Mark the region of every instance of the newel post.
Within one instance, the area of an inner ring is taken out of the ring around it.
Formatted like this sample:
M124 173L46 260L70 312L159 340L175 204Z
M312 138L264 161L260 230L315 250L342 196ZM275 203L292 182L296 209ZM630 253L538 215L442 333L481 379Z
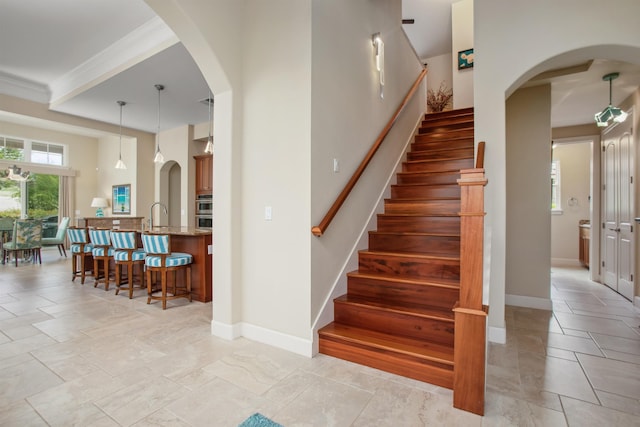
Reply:
M461 170L461 177L458 181L461 191L460 233L461 239L460 270L460 299L454 308L455 322L454 361L454 387L453 406L483 416L484 410L486 343L486 331L488 307L482 305L483 285L484 197L484 187L487 182L482 168Z

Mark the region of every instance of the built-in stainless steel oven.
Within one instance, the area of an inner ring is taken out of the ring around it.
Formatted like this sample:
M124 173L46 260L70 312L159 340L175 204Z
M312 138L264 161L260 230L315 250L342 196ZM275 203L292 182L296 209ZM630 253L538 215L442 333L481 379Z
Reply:
M211 229L213 225L213 220L212 215L196 215L196 228L205 229Z
M207 195L197 195L196 200L196 215L213 215L213 195L209 194Z

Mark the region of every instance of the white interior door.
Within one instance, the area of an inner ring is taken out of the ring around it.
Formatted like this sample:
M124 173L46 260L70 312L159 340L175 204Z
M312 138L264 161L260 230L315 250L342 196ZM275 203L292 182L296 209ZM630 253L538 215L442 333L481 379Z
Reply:
M603 172L604 181L602 198L603 202L602 265L602 275L604 283L630 300L633 299L634 238L633 219L633 144L631 119L604 132Z

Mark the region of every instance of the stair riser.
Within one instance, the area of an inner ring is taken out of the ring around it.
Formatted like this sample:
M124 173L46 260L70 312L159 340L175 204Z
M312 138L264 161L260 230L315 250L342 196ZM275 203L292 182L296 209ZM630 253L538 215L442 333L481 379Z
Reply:
M369 234L369 249L383 251L392 252L396 251L421 253L459 255L460 251L460 242L459 237L420 235L409 235Z
M433 259L420 257L402 256L392 256L383 254L366 252L359 254L359 270L364 273L369 272L374 272L395 275L406 275L411 277L436 279L441 278L459 280L460 276L460 264L458 260L440 259Z
M440 132L445 131L463 129L473 129L473 119L469 120L469 117L458 117L447 120L423 120L421 124L419 129L424 133L432 131Z
M424 160L440 159L459 158L463 158L465 157L470 158L474 158L474 147L468 148L449 149L443 150L428 150L416 152L411 152L407 153L407 161Z
M445 160L439 161L428 161L404 162L402 168L403 172L424 172L451 171L456 171L473 168L474 162L474 158L468 158L466 159Z
M474 119L474 114L456 114L458 115L453 115L446 117L441 117L425 116L422 122L423 125L428 125L433 123L440 124L444 124L465 122L470 123L473 127Z
M446 309L452 309L455 304L459 299L459 290L446 287L429 286L429 285L398 282L394 282L390 280L358 277L349 276L348 279L348 294L355 296L379 299L391 304L418 304L433 307L438 307Z
M441 112L433 112L425 113L423 120L438 120L442 118L450 117L450 118L462 116L469 116L473 117L474 113L473 108L469 107L470 108L461 109L449 110Z
M427 150L446 149L469 148L474 148L474 142L473 138L466 138L442 140L432 140L426 135L417 135L414 141L411 145L411 152L417 152Z
M378 231L391 232L420 232L429 233L456 234L460 233L460 217L414 217L410 218L393 216L379 215L377 221L378 227Z
M407 185L403 186L393 185L391 188L391 198L397 199L410 198L416 199L419 198L425 199L432 198L460 198L461 194L461 188L457 185Z
M397 180L398 184L425 184L429 185L440 184L457 184L457 180L460 179L460 175L459 171L453 171L449 173L399 173L397 176Z
M436 131L429 129L418 129L418 135L421 135L421 142L430 141L445 140L461 138L474 138L474 129L462 129L446 131Z
M365 306L336 301L334 301L334 321L339 324L362 328L366 328L388 334L426 340L452 346L454 342L454 323L449 320L441 320L421 317L408 314L393 312L372 306Z
M415 201L405 201L401 199L395 200L385 200L385 214L405 214L428 215L454 215L460 213L460 201L458 200Z
M349 342L342 342L336 339L328 339L321 336L319 342L319 349L320 353L388 372L451 389L453 388L453 368L449 366L433 363L428 363L420 359L400 353L394 353L373 348L364 345L356 346Z

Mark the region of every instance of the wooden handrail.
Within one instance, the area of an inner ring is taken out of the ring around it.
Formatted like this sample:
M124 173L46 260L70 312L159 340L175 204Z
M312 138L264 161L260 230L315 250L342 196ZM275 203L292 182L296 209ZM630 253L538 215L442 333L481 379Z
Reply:
M344 188L338 196L319 224L312 227L311 231L315 236L319 237L323 235L326 229L333 219L343 204L377 151L395 123L401 113L415 93L421 82L428 70L424 68L387 124L383 129L366 155Z
M484 160L485 142L481 140L478 144L477 152L476 165L476 169L480 169L484 168Z

